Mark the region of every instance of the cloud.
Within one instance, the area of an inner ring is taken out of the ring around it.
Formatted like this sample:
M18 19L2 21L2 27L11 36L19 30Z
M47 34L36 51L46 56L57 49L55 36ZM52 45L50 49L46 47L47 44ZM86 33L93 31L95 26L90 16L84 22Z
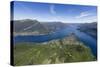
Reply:
M50 10L51 14L56 14L55 7L54 5L50 5Z
M77 19L85 17L92 15L92 13L86 12L81 12L80 15L79 15L74 18L79 18Z
M87 22L94 22L98 20L97 17L98 16L92 16L88 17L85 19L82 20L87 20Z

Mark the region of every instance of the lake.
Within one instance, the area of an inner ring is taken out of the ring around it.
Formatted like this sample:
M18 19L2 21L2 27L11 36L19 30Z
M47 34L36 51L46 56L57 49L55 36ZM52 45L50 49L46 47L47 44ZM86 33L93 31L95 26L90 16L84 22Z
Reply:
M38 43L45 42L55 39L59 39L63 38L67 36L71 33L74 33L79 39L81 41L87 46L91 48L93 54L97 57L97 40L89 35L83 32L79 32L81 31L77 30L78 26L76 25L69 25L69 26L62 30L59 30L53 33L48 34L44 35L28 35L26 36L22 35L24 36L20 35L22 36L18 35L20 36L15 36L14 39L14 43L23 42L34 42Z

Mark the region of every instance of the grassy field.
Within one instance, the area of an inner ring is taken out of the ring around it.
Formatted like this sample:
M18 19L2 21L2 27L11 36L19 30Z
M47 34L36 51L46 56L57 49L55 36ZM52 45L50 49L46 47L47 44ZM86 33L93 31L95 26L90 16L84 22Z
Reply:
M44 64L49 64L62 63L77 62L88 61L92 61L96 60L92 53L91 52L90 48L85 46L84 44L78 41L76 41L71 37L67 39L64 39L67 41L62 40L50 41L51 42L41 43L18 43L15 45L14 46L14 65L29 65ZM72 42L69 42L70 41Z

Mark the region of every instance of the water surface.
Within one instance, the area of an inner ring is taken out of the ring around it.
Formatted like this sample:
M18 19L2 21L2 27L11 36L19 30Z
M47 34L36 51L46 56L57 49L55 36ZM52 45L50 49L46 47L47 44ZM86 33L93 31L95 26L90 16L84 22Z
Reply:
M81 41L87 46L91 48L92 52L96 57L97 55L97 40L89 35L83 32L80 32L77 28L79 27L76 25L69 25L69 26L62 30L59 30L53 33L48 34L44 35L31 35L23 36L22 35L20 36L21 35L17 36L14 37L14 41L15 43L22 42L33 42L40 43L49 41L55 39L60 39L66 37L71 33L74 33L79 39Z

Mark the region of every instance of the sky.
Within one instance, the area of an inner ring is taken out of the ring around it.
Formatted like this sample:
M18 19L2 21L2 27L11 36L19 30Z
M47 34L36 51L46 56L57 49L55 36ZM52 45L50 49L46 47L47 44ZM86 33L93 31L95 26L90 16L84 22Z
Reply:
M45 22L48 21L46 22L58 21L68 23L79 23L92 22L97 21L97 7L95 6L79 5L65 4L46 3L31 2L15 1L10 4L14 3L13 4L13 9L12 13L13 11L13 16L14 20L29 19L35 19L39 21Z

